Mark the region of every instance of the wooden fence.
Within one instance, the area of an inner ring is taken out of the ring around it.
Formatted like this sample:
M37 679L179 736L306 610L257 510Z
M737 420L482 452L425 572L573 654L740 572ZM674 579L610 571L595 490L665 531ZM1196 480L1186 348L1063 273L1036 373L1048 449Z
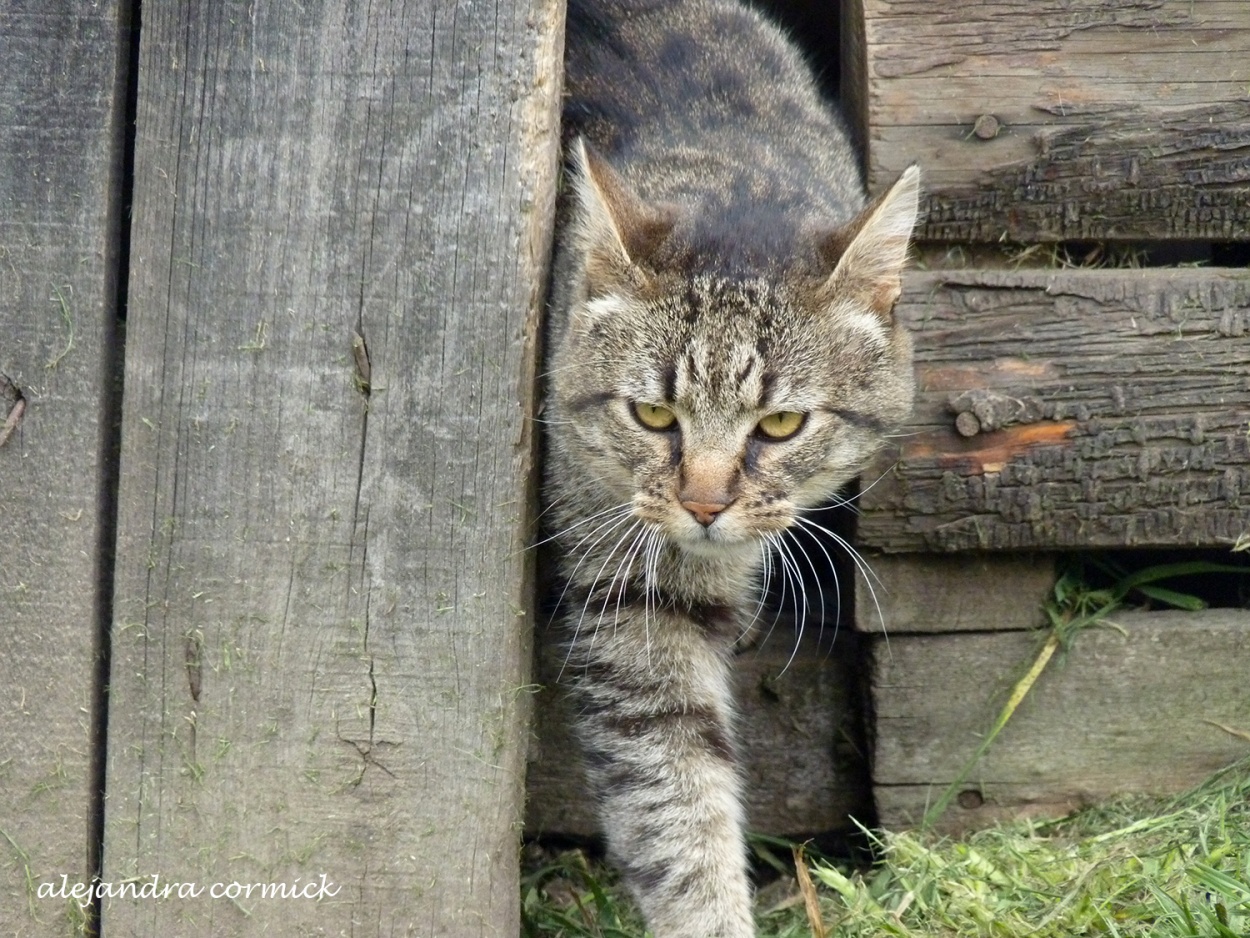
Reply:
M556 180L562 0L433 0L421 3L0 0L0 482L0 934L317 934L516 935L518 831L593 832L554 693L542 694L535 720L531 651L537 336ZM1245 262L1250 202L1250 7L1220 0L1083 0L1073 3L864 0L843 5L843 84L874 188L917 159L930 180L925 257L970 256L967 265L911 275L899 311L915 329L921 394L914 424L874 469L857 534L888 590L859 591L855 633L791 651L781 638L741 661L754 826L791 834L846 827L850 816L907 824L955 773L992 716L995 690L1029 654L1057 551L1095 546L1223 546L1250 527L1250 330ZM1049 674L959 799L954 827L1080 803L1121 789L1168 790L1241 753L1250 719L1250 613L1132 616ZM1002 236L1018 242L1017 260L1054 241L1214 244L1212 266L1181 270L1019 270L992 247ZM94 874L122 896L79 902ZM300 891L301 899L265 897L262 886Z
M92 878L102 845L102 882L175 887L173 897L105 899L96 906L105 934L516 934L517 857L528 719L531 591L525 541L533 500L531 401L557 157L563 4L552 0L402 4L213 2L0 2L0 48L8 78L0 89L0 361L3 420L20 393L22 413L0 453L0 870L0 933L70 934L83 914L66 892ZM230 883L323 884L319 899L275 900L228 889ZM137 87L132 206L126 205L128 94ZM178 897L178 883L203 887L200 898Z

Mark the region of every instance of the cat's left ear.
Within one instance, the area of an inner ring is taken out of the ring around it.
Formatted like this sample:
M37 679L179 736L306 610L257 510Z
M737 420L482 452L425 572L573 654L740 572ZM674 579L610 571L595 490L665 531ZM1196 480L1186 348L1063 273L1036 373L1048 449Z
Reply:
M890 189L872 203L846 227L825 237L822 247L827 257L836 258L836 267L821 292L830 298L852 297L887 323L892 322L894 306L901 293L901 274L906 265L911 234L917 219L920 192L918 168L914 165L908 168Z

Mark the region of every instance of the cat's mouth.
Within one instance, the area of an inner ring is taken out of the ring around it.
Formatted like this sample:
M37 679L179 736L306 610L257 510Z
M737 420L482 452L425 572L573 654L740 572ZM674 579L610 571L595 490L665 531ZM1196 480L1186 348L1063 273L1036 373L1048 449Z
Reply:
M692 517L693 513L687 507L685 519L670 527L670 539L688 552L706 556L723 555L740 551L758 551L760 543L766 539L769 532L756 529L734 513L722 512L710 519Z

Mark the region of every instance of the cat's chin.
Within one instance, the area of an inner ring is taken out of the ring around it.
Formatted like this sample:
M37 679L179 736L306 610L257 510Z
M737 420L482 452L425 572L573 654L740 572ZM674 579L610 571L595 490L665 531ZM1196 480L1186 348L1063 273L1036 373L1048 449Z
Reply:
M714 535L695 535L697 536L673 539L673 543L683 552L701 558L731 561L758 559L760 552L759 539L752 537L744 537L728 539Z

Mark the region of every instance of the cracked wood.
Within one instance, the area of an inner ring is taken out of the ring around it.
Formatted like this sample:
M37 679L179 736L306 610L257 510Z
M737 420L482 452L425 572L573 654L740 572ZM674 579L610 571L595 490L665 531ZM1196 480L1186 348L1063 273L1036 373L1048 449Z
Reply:
M1247 239L1250 228L1250 5L1234 0L1014 0L990 5L938 0L864 0L846 5L845 41L861 66L843 73L849 105L867 143L870 188L880 191L913 161L925 171L928 220L918 231L921 238L960 241L1110 239Z
M1179 270L952 271L910 274L897 312L915 336L918 395L913 418L864 478L883 477L860 498L859 544L891 552L1115 546L1213 546L1232 543L1250 527L1250 275L1240 270L1183 269ZM965 437L956 424L958 413L975 413L979 401L1001 428Z

